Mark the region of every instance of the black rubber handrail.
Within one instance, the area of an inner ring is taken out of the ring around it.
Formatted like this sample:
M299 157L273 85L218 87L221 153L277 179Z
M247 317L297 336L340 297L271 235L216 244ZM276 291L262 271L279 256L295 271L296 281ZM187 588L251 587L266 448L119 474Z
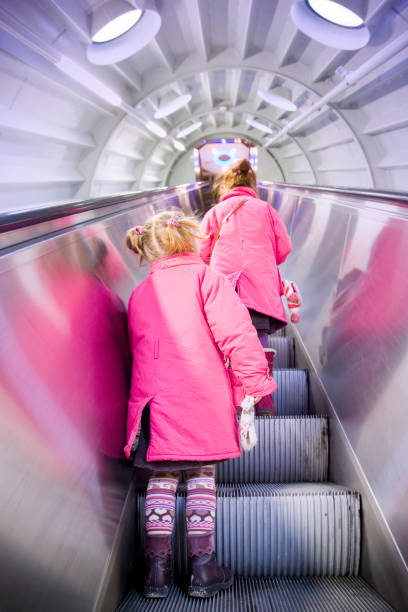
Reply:
M390 201L394 204L408 205L408 193L388 191L377 191L373 189L368 189L362 190L352 188L309 185L304 185L265 181L260 181L259 184L265 186L265 187L274 185L282 188L286 187L302 190L306 192L313 192L324 193L341 194L361 198L367 198L385 201L385 203Z
M121 204L142 199L149 195L165 192L169 193L183 187L190 191L194 189L202 188L206 183L192 183L175 187L163 187L137 192L118 195L95 198L77 202L50 205L42 208L11 211L0 213L0 233L11 231L19 229L40 223L45 222L72 215L99 209L117 204Z

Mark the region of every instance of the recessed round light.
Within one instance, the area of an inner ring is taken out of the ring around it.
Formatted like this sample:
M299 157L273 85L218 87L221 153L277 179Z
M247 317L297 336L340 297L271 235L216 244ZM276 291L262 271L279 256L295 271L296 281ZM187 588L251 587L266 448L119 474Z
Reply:
M130 30L139 21L142 16L143 12L141 9L134 9L126 12L111 20L98 30L92 37L92 41L96 43L104 43L112 40L120 36Z
M258 90L258 94L261 98L263 100L267 103L287 111L293 112L297 110L297 108L295 104L289 100L282 96L274 93L270 91L262 90Z
M291 17L298 29L310 38L332 48L344 50L356 50L366 46L370 38L370 33L367 27L363 25L356 27L347 27L326 19L318 14L311 6L309 0L302 0L293 4L290 11ZM326 4L336 4L327 0Z
M179 96L174 99L168 103L161 107L155 112L154 117L155 119L159 119L170 115L178 110L187 104L192 98L191 94L187 94L185 95Z
M91 41L87 49L87 59L92 63L98 65L107 65L121 61L133 55L150 43L160 29L161 19L159 13L151 8L136 9L126 0L107 0L103 4L99 4L94 10L91 17Z
M264 133L272 134L274 132L273 131L270 127L263 124L253 119L247 119L246 122L247 124Z
M177 133L177 138L182 138L188 135L201 127L202 123L203 122L199 121L188 126Z
M362 26L364 22L360 16L352 10L335 1L329 0L306 0L311 9L315 11L319 16L335 24L345 27L353 28Z

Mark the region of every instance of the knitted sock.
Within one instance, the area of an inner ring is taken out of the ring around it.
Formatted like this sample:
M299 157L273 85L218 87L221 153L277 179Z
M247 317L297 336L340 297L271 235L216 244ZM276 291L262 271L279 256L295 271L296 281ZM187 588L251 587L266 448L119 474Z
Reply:
M147 536L167 536L171 542L171 536L173 529L175 514L175 495L178 483L178 475L170 474L163 475L156 474L150 478L147 486L146 501L145 509L146 523L145 522Z
M215 474L215 466L207 466L196 470L189 470L187 474L187 487L186 516L187 532L188 536L203 535L213 535L215 525L216 505Z

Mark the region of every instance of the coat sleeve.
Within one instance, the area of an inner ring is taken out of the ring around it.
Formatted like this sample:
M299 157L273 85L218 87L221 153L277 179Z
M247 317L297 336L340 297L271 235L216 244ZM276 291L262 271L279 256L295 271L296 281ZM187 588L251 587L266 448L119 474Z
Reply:
M207 268L201 284L201 291L205 315L215 341L223 355L230 359L231 367L234 373L241 382L247 395L262 396L270 394L277 388L277 384L268 372L268 365L263 348L259 340L255 329L252 324L247 308L243 304L227 278L219 272Z
M270 219L275 236L276 240L276 260L277 266L284 262L291 251L292 247L292 244L285 225L276 211L271 207L269 207L269 213Z
M208 264L210 260L213 243L216 233L214 222L214 215L212 211L208 211L204 217L201 223L201 231L204 235L206 237L202 239L200 243L200 255L204 262Z

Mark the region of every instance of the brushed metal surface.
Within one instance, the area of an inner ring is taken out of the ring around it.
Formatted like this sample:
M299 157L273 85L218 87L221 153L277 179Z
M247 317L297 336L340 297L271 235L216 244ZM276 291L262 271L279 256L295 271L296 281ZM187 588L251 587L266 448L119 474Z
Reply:
M354 451L351 446L339 419L312 362L307 353L295 326L291 325L288 332L294 335L296 342L296 367L307 368L309 372L309 393L312 413L329 416L329 477L332 481L360 492L362 507L362 542L360 564L360 575L384 597L396 610L403 612L407 609L408 589L407 568L392 536L376 499Z
M127 228L142 222L157 209L173 206L191 213L202 208L203 199L199 189L181 187L150 196L148 202L135 200L132 210L111 209L108 214L89 224L91 211L41 223L19 228L7 234L7 247L0 258L0 325L1 333L0 356L1 383L0 484L1 509L0 524L0 587L2 611L31 610L90 611L96 602L130 481L128 463L122 462L129 377L129 357L127 345L126 302L133 288L148 272L148 268L138 268L136 256L125 248L124 238Z
M402 582L407 580L408 542L407 517L408 497L408 430L407 426L408 386L408 312L406 305L408 286L406 275L408 256L408 208L403 202L347 193L319 192L308 194L302 188L270 184L269 189L277 193L277 199L290 201L288 216L295 249L282 268L282 275L298 281L304 303L297 329L319 377L322 381L335 412L367 480L366 488L371 490L382 515L392 534L393 542L405 560L405 571L399 575L401 586L400 605L404 606ZM381 537L370 547L381 557ZM298 198L298 206L293 207L293 198ZM343 458L337 455L333 460L339 462Z
M93 223L98 220L107 219L119 212L131 211L151 205L155 208L157 201L160 208L180 208L189 214L202 212L210 196L210 191L207 183L194 183L194 184L153 190L92 199L88 201L60 203L56 205L48 205L18 210L13 210L0 213L0 254L18 244L25 244L38 237L53 236L71 229L80 223Z

